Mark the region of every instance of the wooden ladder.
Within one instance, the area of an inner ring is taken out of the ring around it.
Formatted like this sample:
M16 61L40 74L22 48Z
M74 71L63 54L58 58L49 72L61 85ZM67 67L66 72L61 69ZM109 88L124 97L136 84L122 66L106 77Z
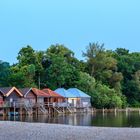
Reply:
M67 107L67 110L71 113L73 113L72 109L69 107Z
M63 108L56 106L52 107L59 113L64 113L64 112Z
M47 114L48 112L48 111L43 104L39 103L39 107L40 111L44 114Z
M26 105L25 103L24 106L24 107L28 115L32 115L33 114L33 110L30 104Z

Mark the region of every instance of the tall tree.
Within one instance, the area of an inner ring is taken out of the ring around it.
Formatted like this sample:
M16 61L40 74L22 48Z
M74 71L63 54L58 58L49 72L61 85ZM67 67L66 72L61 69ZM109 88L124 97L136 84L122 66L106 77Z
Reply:
M21 66L33 64L35 64L36 59L35 54L35 52L32 47L28 45L27 47L23 47L19 52L17 58L17 60L20 62L18 64Z
M8 86L8 78L10 74L10 66L8 62L4 62L0 60L0 86Z
M120 48L117 48L115 52L115 53L114 57L116 58L118 62L117 67L118 65L118 71L120 71L123 75L122 88L122 92L127 98L127 100L130 106L140 106L139 101L140 91L139 89L140 85L138 81L139 81L139 77L140 63L140 53L129 53L129 50L124 49Z
M91 42L87 48L86 53L83 53L84 57L85 56L87 60L88 74L89 72L91 76L95 77L96 80L102 82L104 84L111 86L111 87L116 89L119 92L121 92L121 88L120 83L123 78L123 75L117 71L117 60L112 56L112 52L108 51L105 51L104 46L104 44L98 45L100 44L96 43L91 44Z

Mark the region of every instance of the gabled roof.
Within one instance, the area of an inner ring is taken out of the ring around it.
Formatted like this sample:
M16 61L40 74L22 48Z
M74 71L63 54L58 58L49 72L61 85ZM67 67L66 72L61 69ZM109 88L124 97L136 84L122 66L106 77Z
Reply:
M0 87L0 90L4 95L9 92L12 88L13 87Z
M0 90L3 95L7 97L15 90L21 97L23 96L21 92L15 87L0 87Z
M24 88L20 89L21 92L24 96L25 98L29 92L32 91L36 96L43 97L49 97L49 95L48 95L44 92L36 88Z
M44 92L50 96L51 97L55 97L62 98L64 97L54 91L50 90L52 89L46 88L42 90Z
M67 90L69 92L73 94L78 97L82 97L89 98L91 97L82 91L76 88L71 88Z
M59 88L55 90L55 92L66 98L75 98L77 97L73 94L72 94L68 91L63 88Z
M19 90L23 95L25 98L26 96L32 89L33 88L20 88ZM35 94L35 93L34 92L34 94Z
M36 88L32 88L33 91L37 96L42 97L51 97L43 91Z

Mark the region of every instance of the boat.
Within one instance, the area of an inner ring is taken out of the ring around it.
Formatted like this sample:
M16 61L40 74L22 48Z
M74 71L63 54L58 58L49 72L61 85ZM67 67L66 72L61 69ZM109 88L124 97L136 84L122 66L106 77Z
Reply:
M19 114L19 112L8 112L8 116L18 116Z

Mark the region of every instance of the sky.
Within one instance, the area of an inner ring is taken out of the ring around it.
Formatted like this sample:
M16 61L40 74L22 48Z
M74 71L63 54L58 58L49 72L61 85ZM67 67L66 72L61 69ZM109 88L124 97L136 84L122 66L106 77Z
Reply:
M82 51L85 51L89 43L97 42L106 44L104 48L114 50L119 47L128 49L132 52L140 52L139 40L140 38L140 0L0 0L0 60L6 61L12 64L17 62L16 58L20 49L28 45L32 46L36 50L45 50L52 44L63 44L70 49L75 52L75 56L79 59L83 59L82 55Z

